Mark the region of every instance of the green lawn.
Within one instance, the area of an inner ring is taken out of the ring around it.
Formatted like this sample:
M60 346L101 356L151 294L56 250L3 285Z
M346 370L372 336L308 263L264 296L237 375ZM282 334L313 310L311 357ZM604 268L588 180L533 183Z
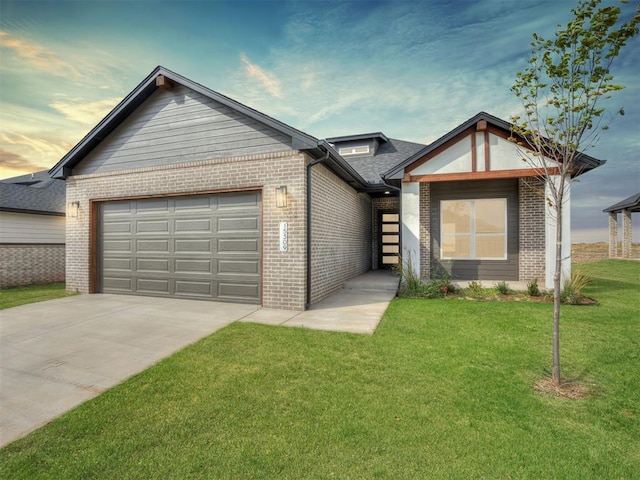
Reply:
M0 310L25 304L37 302L59 298L71 295L65 291L65 282L54 283L42 285L34 285L23 287L13 287L4 289L0 289Z
M0 451L2 477L16 479L54 478L183 479L189 478L262 479L338 478L343 479L502 478L633 479L640 470L640 262L606 261L579 266L595 279L585 293L600 300L599 306L563 306L562 345L564 374L585 384L590 395L576 401L537 394L533 387L551 364L551 308L550 304L399 299L391 304L375 336L363 336L240 323L226 327Z

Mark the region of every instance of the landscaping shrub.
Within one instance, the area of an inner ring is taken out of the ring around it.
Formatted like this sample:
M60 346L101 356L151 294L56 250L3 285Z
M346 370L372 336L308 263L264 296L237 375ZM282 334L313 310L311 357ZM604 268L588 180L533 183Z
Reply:
M539 297L541 294L541 292L538 285L538 281L537 278L535 278L528 282L527 287L527 291L530 296L535 297Z
M504 281L502 281L496 284L496 288L499 293L504 295L508 295L511 291L508 284Z
M591 282L591 278L577 270L573 270L569 278L565 279L560 295L561 302L567 304L579 304L583 299L582 290Z

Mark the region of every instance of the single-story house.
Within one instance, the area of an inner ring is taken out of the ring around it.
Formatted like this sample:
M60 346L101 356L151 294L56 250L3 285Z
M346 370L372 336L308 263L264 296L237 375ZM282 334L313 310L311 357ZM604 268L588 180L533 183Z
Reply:
M65 276L65 181L51 178L46 170L26 175L0 180L0 288L63 281Z
M77 207L77 216L67 221L67 287L83 293L101 292L249 302L267 307L302 310L335 292L348 279L372 269L394 266L400 255L410 260L425 279L448 271L455 279L526 280L537 278L550 285L554 233L536 175L523 164L510 137L510 124L486 113L480 113L428 146L390 138L380 132L318 139L160 66L156 68L50 171L51 177L67 181L67 203ZM583 155L582 171L597 167L601 162Z

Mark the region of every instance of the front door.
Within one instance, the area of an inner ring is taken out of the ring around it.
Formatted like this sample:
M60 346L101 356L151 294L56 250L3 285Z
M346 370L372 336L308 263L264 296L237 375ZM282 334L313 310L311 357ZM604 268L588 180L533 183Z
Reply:
M379 249L378 264L380 269L390 269L397 265L399 261L400 228L399 221L399 212L390 210L384 210L379 212L378 224L379 226Z

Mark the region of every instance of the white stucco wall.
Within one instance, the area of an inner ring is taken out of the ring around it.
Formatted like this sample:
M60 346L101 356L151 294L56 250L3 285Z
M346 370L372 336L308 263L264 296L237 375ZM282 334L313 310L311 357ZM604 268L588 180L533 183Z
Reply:
M420 186L419 182L406 182L402 183L401 206L402 235L401 239L402 243L402 256L404 261L411 255L413 268L416 274L420 275Z

